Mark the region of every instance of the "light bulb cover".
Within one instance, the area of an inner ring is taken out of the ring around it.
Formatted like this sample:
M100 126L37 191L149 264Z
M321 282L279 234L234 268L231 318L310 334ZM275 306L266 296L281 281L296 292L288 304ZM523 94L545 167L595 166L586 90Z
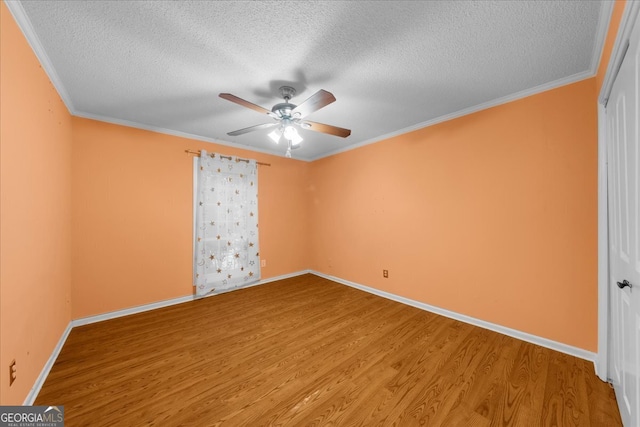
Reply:
M292 146L298 146L303 140L303 139L299 134L295 133L292 138L293 139L290 139Z
M292 146L293 145L299 145L303 140L303 139L298 133L294 126L289 125L285 127L283 134L286 140L291 141Z
M278 144L280 139L282 135L282 131L280 129L276 129L271 132L267 135L277 144Z
M283 133L284 137L289 140L293 138L293 135L297 134L297 132L295 128L291 125L286 125Z

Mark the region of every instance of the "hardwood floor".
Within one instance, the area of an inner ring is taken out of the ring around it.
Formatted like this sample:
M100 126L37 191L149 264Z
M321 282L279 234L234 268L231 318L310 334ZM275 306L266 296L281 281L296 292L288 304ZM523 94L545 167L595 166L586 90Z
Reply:
M313 426L621 426L613 390L595 377L592 363L362 292L312 275L307 275L73 329L36 401L36 405L64 405L66 426L259 426L264 425Z

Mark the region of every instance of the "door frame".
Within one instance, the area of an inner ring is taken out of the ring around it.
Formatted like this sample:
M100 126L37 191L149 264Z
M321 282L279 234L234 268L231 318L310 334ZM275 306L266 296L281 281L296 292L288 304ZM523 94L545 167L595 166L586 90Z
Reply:
M640 9L640 1L627 1L621 19L617 34L598 99L598 239L598 348L594 362L596 374L602 381L610 381L609 363L610 333L609 286L608 227L609 223L608 218L607 148L606 113L606 107L614 82L623 60L633 26Z

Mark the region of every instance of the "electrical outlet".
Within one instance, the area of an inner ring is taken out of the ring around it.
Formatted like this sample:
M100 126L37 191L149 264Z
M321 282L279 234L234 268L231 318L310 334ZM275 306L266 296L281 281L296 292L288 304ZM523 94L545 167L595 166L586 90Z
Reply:
M9 385L11 386L16 379L16 363L15 358L11 363L9 367L10 368Z
M388 270L383 270L383 276L384 278L388 278L389 276Z
M261 262L261 267L266 267L267 263L265 259L262 259Z

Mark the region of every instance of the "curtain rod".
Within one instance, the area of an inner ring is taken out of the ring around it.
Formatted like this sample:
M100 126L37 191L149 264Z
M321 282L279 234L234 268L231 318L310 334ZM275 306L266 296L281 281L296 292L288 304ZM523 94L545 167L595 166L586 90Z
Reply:
M202 152L199 150L188 150L188 149L184 151L189 154L194 154L199 156ZM244 159L236 157L235 159L237 163L238 162L242 161L248 163L249 161L248 159ZM271 166L271 164L270 163L256 162L257 165L266 166ZM220 155L221 158L225 158L231 160L233 160L232 156L226 156Z

